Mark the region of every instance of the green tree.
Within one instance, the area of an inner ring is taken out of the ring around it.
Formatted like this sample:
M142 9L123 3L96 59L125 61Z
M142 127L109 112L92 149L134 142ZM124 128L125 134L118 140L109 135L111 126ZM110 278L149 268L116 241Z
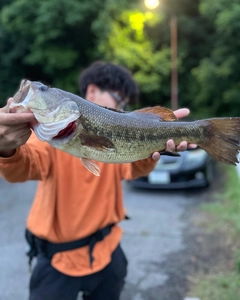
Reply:
M15 91L21 78L25 77L34 80L40 80L77 93L77 77L81 69L95 59L103 59L121 63L132 70L141 90L142 105L152 105L156 104L169 105L170 85L170 42L168 18L170 8L166 6L165 12L147 12L142 3L136 1L119 0L94 0L90 2L86 0L79 1L75 0L38 0L34 1L26 0L5 1L1 3L0 10L1 45L0 52L1 56L0 65L2 86L0 90L0 99L4 99ZM176 1L171 4L184 16L185 12ZM189 8L190 0L182 0L187 8L187 15L194 10ZM181 55L178 63L181 67Z
M201 0L200 13L206 18L207 22L211 22L212 28L209 34L210 40L208 44L210 53L201 59L198 66L192 69L192 74L195 80L189 90L190 95L195 95L195 108L204 116L220 116L224 115L235 116L239 116L240 112L239 100L240 98L240 75L238 67L240 63L240 54L239 50L240 42L240 21L239 17L240 11L240 2L237 0L214 0L210 2L206 0Z
M168 86L167 82L170 72L170 55L169 46L165 41L159 39L156 43L151 37L151 33L147 32L146 28L157 27L162 21L164 16L150 12L142 12L138 10L124 10L114 18L109 20L111 24L103 36L102 32L102 28L104 24L102 21L107 19L106 12L103 12L98 21L94 24L96 29L96 33L99 38L99 41L97 51L106 59L125 66L132 70L134 77L139 85L142 98L145 96L145 105L153 105L157 103L163 103L169 94L169 90L164 87ZM162 42L161 50L159 46L159 42Z
M140 87L140 105L153 105L158 104L170 106L170 34L169 21L171 14L177 15L178 23L178 37L179 106L186 106L190 108L194 117L200 117L230 115L239 115L238 101L239 91L239 75L238 68L240 57L239 50L239 8L240 4L238 0L214 0L210 2L206 0L163 0L160 8L151 12L146 9L142 0L94 0L90 1L86 0L1 0L0 5L0 104L4 104L6 98L15 92L22 78L37 80L77 93L78 91L77 82L80 71L94 60L99 59L111 61L122 64L131 70Z
M1 83L0 94L1 99L9 96L9 92L14 93L19 85L20 79L24 77L33 80L41 80L77 93L77 78L81 67L83 67L92 59L91 54L95 44L94 36L91 31L91 27L92 19L96 18L102 4L97 0L88 1L64 0L38 0L34 1L26 0L16 0L14 1L6 1L1 5L0 16L0 51L1 55L0 66Z
M159 8L150 12L144 7L143 3L136 9L122 11L116 15L109 14L107 11L102 11L98 19L94 22L93 26L99 41L97 51L101 53L107 59L124 65L130 68L133 72L134 76L140 87L141 95L141 105L159 105L159 104L170 107L170 29L169 22L171 14L176 14L178 19L178 60L179 82L179 105L192 107L192 102L195 100L188 96L189 92L189 86L195 79L191 73L192 68L197 67L201 58L208 53L208 37L207 33L210 26L206 21L204 17L200 16L198 8L198 1L184 0L174 0L168 1L164 0ZM105 27L106 24L110 25Z

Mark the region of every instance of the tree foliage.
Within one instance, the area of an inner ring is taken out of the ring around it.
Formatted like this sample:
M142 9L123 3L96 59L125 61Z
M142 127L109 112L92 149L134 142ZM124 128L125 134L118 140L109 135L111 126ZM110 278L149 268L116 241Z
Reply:
M210 114L209 109L216 115L240 116L240 110L239 102L240 96L240 75L238 67L240 63L240 54L239 50L240 42L239 36L240 30L240 21L239 17L240 11L240 2L237 0L230 1L226 0L214 0L210 2L206 0L201 0L200 11L207 21L212 23L212 31L210 34L211 40L208 54L201 59L196 67L192 69L192 74L194 79L194 84L189 90L191 95L195 95L196 99L196 103L195 107L198 108L202 115Z
M34 1L26 0L17 0L7 4L3 5L0 14L0 25L2 30L1 41L2 48L1 63L4 81L20 81L21 77L26 77L32 80L41 80L60 87L77 92L77 77L80 70L83 67L92 59L91 54L95 44L94 37L91 30L92 19L96 18L97 14L101 7L101 3L97 0L88 1L64 0L38 0ZM17 85L11 88L1 89L0 97L5 96L5 93L17 88Z
M78 94L78 76L82 69L97 59L107 60L126 66L132 71L141 91L140 97L141 101L139 105L160 105L170 106L170 37L169 20L172 14L176 14L178 21L178 61L179 83L179 106L188 106L192 111L194 117L201 117L231 115L239 115L240 110L238 106L240 78L238 67L240 60L239 45L240 23L239 19L240 5L239 0L162 0L162 5L154 11L150 11L145 8L142 0L101 0L50 0L1 0L0 5L0 104L4 104L7 98L15 92L22 78L41 81L73 92Z
M163 103L163 98L169 96L169 90L164 87L168 85L167 81L170 73L170 54L169 45L165 43L162 43L161 50L158 44L152 39L145 29L149 26L160 26L162 17L161 15L150 12L141 12L134 10L124 10L115 19L111 21L111 25L108 32L106 32L106 36L101 35L99 38L100 42L97 51L108 60L128 67L134 74L135 79L139 85L142 96L151 94L151 98L148 97L148 104L153 105L162 101Z

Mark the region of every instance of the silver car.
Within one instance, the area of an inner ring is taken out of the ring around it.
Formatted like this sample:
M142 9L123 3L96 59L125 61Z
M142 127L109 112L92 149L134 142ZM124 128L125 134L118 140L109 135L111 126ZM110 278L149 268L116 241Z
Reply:
M210 155L200 148L190 149L181 153L181 156L178 157L174 156L166 156L162 155L155 168L147 177L141 177L135 180L128 181L132 186L141 188L158 189L177 189L184 188L203 187L207 187L211 182L213 178L213 171L214 161Z

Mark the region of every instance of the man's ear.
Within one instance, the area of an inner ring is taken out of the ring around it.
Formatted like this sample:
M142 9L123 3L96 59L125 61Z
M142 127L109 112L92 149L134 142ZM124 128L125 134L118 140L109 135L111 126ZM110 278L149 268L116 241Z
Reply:
M94 102L97 94L98 91L99 93L99 88L94 84L89 84L87 87L86 95L86 99L91 101Z

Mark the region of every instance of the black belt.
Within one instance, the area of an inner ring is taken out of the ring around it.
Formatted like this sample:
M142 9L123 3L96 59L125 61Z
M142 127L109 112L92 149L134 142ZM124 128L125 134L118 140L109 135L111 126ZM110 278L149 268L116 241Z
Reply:
M54 254L65 251L76 249L85 246L89 245L89 253L90 263L92 266L93 258L92 253L95 244L99 241L103 240L104 237L110 233L111 229L114 225L114 224L106 226L105 228L99 230L93 234L84 238L77 240L69 242L61 243L53 243L43 239L39 238L33 234L26 228L26 238L30 246L30 248L27 254L29 257L29 265L31 266L32 259L39 254L42 254L48 258L51 259Z

